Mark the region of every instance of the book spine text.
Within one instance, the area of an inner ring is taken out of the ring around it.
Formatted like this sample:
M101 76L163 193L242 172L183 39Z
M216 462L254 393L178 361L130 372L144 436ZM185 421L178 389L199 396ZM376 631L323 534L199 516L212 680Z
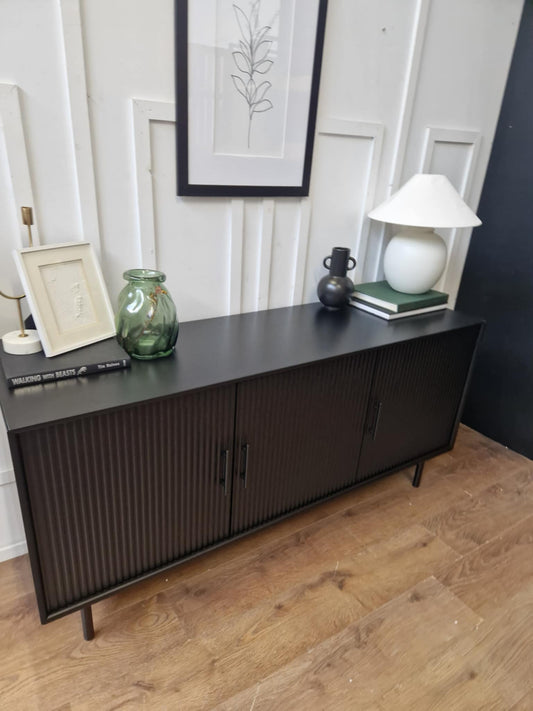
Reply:
M7 384L10 389L30 385L41 384L65 379L75 377L80 377L96 373L100 373L129 367L130 361L126 359L119 359L121 360L111 361L72 368L61 369L53 370L42 373L37 373L7 378Z

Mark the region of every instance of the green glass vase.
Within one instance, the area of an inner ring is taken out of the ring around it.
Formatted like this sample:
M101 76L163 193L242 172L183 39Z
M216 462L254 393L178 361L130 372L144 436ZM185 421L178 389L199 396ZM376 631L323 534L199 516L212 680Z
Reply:
M133 357L139 359L153 359L167 356L172 353L178 336L179 325L174 302L164 284L166 278L165 274L159 271L146 269L132 269L124 272L123 276L127 283L120 293L118 299L118 309L115 321L118 343Z

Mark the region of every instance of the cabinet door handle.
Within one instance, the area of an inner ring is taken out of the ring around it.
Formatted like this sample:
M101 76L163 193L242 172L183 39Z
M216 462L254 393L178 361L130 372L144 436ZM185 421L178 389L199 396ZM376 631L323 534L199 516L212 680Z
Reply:
M375 440L376 438L379 424L382 410L382 403L381 401L377 404L376 409L376 414L374 424L372 430L372 440Z
M240 473L240 476L244 483L244 489L248 488L247 487L247 472L248 464L249 448L249 444L247 443L241 446L241 453L243 464L242 469Z
M222 464L222 474L219 481L224 487L224 495L227 496L228 492L228 463L229 451L230 450L226 449L221 452Z

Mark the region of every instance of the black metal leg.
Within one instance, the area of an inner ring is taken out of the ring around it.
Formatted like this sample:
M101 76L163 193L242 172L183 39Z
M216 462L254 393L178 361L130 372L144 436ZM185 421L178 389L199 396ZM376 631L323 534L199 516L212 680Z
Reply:
M94 637L94 630L92 613L92 609L90 605L81 609L81 615L83 634L85 640L88 641L92 640Z
M412 486L415 487L419 487L420 485L422 475L424 466L424 461L422 461L417 463L415 470L414 476L412 482Z

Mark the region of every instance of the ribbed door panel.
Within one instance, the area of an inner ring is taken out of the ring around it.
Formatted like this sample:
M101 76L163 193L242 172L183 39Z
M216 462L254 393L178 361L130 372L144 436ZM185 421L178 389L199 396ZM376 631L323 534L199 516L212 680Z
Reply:
M441 449L451 445L460 405L479 331L478 326L402 343L383 349L379 352L369 408L369 419L371 426L365 435L357 479L362 480Z
M374 360L374 353L364 353L255 379L238 385L237 405L234 494L232 516L232 533L238 533L346 487L354 483ZM241 475L245 467L245 446L249 446L245 481Z
M158 401L114 412L71 421L20 434L21 448L35 530L47 612L53 612L169 563L228 536L231 488L225 497L221 482L223 450L228 450L227 472L231 472L231 453L233 438L235 386L226 387Z

